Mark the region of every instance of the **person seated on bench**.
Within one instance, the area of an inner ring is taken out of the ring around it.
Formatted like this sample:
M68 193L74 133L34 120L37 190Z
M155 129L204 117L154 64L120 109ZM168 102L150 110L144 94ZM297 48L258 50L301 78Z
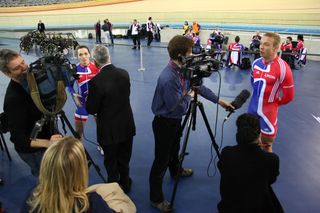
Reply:
M235 37L235 42L231 42L228 47L228 57L226 66L228 67L232 67L230 66L235 65L240 66L241 62L241 58L243 50L244 50L244 46L238 42L240 42L240 37L238 36Z
M302 36L301 34L297 36L298 43L296 47L294 49L293 47L293 52L297 53L305 47L304 42L303 34Z
M286 42L282 43L281 46L281 51L285 52L289 51L292 52L292 37L288 36L286 39Z
M296 47L296 48L293 49L293 52L296 53L295 57L297 60L297 64L301 65L305 65L306 63L306 59L307 49L305 48L303 34L302 36L301 34L297 36L298 43Z
M287 62L291 69L295 69L294 59L295 61L295 59L293 55L291 54L292 52L293 47L292 42L292 38L293 37L289 36L286 38L286 42L282 43L280 48L283 53L282 52L281 58L285 61Z
M201 44L200 39L199 32L197 32L193 38L194 45L192 49L192 53L195 54L199 54L201 53L203 48Z
M261 36L260 36L259 32L255 32L257 33L252 37L252 41L256 40L260 41L261 40Z

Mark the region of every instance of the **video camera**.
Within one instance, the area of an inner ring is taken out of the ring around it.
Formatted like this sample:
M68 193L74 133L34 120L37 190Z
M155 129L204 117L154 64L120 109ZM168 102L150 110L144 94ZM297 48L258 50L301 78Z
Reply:
M207 53L203 53L203 54L194 55L186 57L183 58L182 63L182 67L183 73L185 78L189 80L192 87L200 86L202 83L202 78L207 77L209 77L214 71L218 71L220 67L220 61L216 59L214 59L212 55Z
M64 87L68 86L73 85L74 80L77 79L76 68L76 64L71 64L69 60L65 56L61 55L57 55L55 56L47 56L40 58L34 62L30 64L29 69L27 74L33 74L36 86L40 95L41 102L46 109L53 111L56 105L56 99L59 95L57 91L58 81L62 81L64 83ZM22 84L28 92L32 92L31 88L35 85L31 85L29 78L28 76L27 78L23 80Z

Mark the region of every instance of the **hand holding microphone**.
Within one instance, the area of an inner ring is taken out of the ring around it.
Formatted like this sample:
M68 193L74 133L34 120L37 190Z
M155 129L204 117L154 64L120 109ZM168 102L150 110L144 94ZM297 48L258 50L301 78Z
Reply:
M225 121L229 118L231 114L235 112L235 110L240 108L246 101L250 96L250 92L247 90L242 90L239 95L235 98L235 100L231 102L231 104L234 108L235 109L229 108L227 108L227 111L229 111L229 114L225 117L224 121Z

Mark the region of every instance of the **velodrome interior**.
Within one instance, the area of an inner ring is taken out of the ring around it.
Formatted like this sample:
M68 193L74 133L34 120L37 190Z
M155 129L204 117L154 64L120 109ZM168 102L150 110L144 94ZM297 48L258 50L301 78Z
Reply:
M148 0L130 1L113 0L109 1L87 1L49 5L14 7L0 7L0 48L8 48L19 51L20 36L35 28L40 19L45 23L48 31L68 31L80 36L76 39L79 43L94 48L95 39L87 39L87 33L92 32L94 23L99 19L109 18L116 28L123 29L136 17L143 24L150 15L154 21L168 27L163 29L161 42L153 42L150 48L145 47L146 41L142 40L142 50L131 50L132 40L120 38L115 39L115 45L109 47L113 64L129 71L131 83L131 101L137 132L134 138L133 152L130 165L133 182L132 189L129 195L137 207L137 212L148 213L159 212L150 206L148 180L154 153L154 141L151 123L153 118L151 103L158 76L169 60L166 47L168 41L174 34L182 34L181 28L184 21L188 20L189 24L194 20L207 27L201 36L201 43L206 43L206 36L217 26L232 39L239 34L244 45L248 46L252 35L257 31L278 30L283 41L288 34L296 39L297 32L304 34L308 53L306 66L298 70L293 70L295 85L295 98L293 102L279 109L278 123L279 131L274 146L274 152L280 156L280 174L273 188L286 212L295 213L307 212L316 213L320 211L319 195L320 189L320 148L319 144L320 112L320 77L319 73L320 61L319 51L320 45L320 2L315 0L298 1L294 0L259 2L230 0L227 4L222 1L205 1L177 0L173 2L168 0ZM175 202L176 213L216 212L216 206L220 199L219 188L220 175L215 166L216 159L210 164L211 157L216 157L207 131L199 112L198 114L196 130L191 132L187 150L190 154L185 158L184 163L186 167L194 169L195 174L191 177L180 181ZM4 178L4 184L0 186L0 201L6 212L19 212L24 199L36 183L36 179L31 175L28 167L17 155L9 139L10 135L6 132L5 137L12 158L10 162L5 151L0 151L0 176ZM251 91L250 71L234 68L224 68L204 80L204 84L217 93L220 85L221 89L220 97L232 101L244 89ZM216 134L216 142L221 147L235 144L236 118L247 110L248 102L235 112L225 124L222 136L222 122L227 113L221 108L201 98L212 129ZM85 146L90 155L101 170L102 174L107 176L103 164L103 158L92 143L85 141ZM88 140L96 142L96 131L93 117L90 117L85 127L85 136ZM167 173L163 183L165 196L170 199L174 183ZM0 74L0 106L3 106L4 96L9 79ZM40 52L33 48L29 53L21 52L29 64L42 56ZM72 124L75 106L70 97L63 108ZM102 183L94 168L90 167L90 184ZM71 52L68 56L72 62L77 63ZM146 71L138 71L142 66ZM5 0L1 0L0 4L4 4Z

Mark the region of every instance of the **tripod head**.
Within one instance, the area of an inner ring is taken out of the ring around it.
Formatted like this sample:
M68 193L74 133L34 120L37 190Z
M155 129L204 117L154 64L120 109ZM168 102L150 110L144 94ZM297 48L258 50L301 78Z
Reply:
M32 131L30 135L30 139L32 140L36 139L38 135L42 130L42 129L45 124L49 125L50 133L51 135L56 134L60 134L57 121L60 120L62 125L62 130L63 128L65 135L66 133L65 122L66 118L65 114L63 110L60 111L60 112L53 115L43 114L41 119L36 122ZM80 139L80 138L79 134L75 131L73 132L72 130L73 135L78 139ZM58 119L61 118L63 119Z
M201 103L202 105L202 103L198 101L198 97L199 91L200 86L192 86L192 92L194 92L193 99L192 98L188 111L189 109L191 114L192 120L191 118L192 122L192 130L195 131L196 129L196 120L197 112L197 108Z

